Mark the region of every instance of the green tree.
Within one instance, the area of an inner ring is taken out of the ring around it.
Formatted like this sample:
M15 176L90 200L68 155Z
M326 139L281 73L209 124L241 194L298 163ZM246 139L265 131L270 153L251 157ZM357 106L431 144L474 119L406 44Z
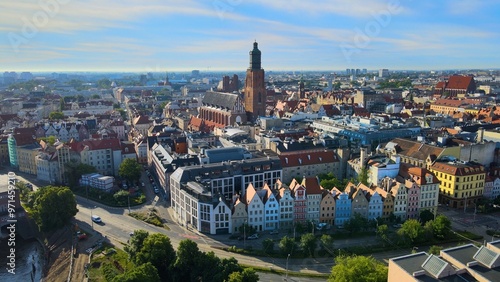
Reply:
M360 182L364 184L364 185L368 185L368 169L366 168L362 168L358 175L358 182Z
M332 236L328 234L323 234L320 238L321 247L326 251L331 253L332 248L333 250L333 245L334 241Z
M340 256L335 258L335 264L332 269L328 282L364 281L379 282L385 282L388 278L388 268L384 265L376 260L372 257L360 256Z
M422 210L419 215L420 221L424 226L426 222L427 222L434 219L434 214L428 210Z
M66 178L68 181L68 185L71 187L75 187L79 185L79 181L82 175L91 173L95 173L97 171L96 168L90 165L80 163L76 162L70 162L65 165L65 172Z
M64 119L64 114L61 112L56 112L58 111L49 113L49 119L52 120L59 120Z
M69 223L72 217L75 216L78 211L74 194L71 191L68 187L45 186L37 190L33 195L33 199L32 203L29 203L28 209L41 231L51 231L62 227Z
M148 231L142 230L135 230L132 237L131 238L128 243L124 248L124 249L129 255L131 257L132 261L135 261L136 255L142 248L145 240L149 235Z
M130 195L131 194L127 191L125 190L121 190L112 195L114 199L115 199L117 203L122 204L126 203L127 200Z
M317 244L317 238L311 233L307 233L303 235L302 235L300 239L300 247L312 257L314 256L314 254Z
M103 89L111 89L111 83L112 83L109 79L105 78L98 80L96 84L98 88Z
M279 247L281 251L284 255L290 254L292 253L294 249L296 244L294 239L287 236L285 236L280 240L279 245Z
M243 234L247 236L252 235L255 233L256 233L256 228L252 226L247 223L243 223L238 229L239 233Z
M172 277L171 276L171 267L175 260L176 256L175 251L172 246L170 238L162 234L156 233L150 235L144 240L143 245L140 251L136 255L135 262L138 266L144 263L151 262L155 266L162 281L170 281Z
M157 282L161 281L159 276L158 271L152 264L148 262L137 267L132 268L117 276L113 278L112 282Z
M352 217L344 223L344 228L351 233L355 233L359 232L368 228L369 224L368 220L360 214L359 213L355 213L353 217Z
M120 164L119 171L118 170L120 177L121 177L127 180L132 181L134 182L139 180L141 176L142 169L140 165L137 161L136 159L131 158L127 158Z
M440 251L444 248L441 246L434 245L430 247L428 252L431 254L438 256L440 253Z
M273 239L269 238L267 238L262 242L263 250L267 253L272 253L274 248L274 243Z
M424 232L424 230L421 224L417 220L413 219L410 219L403 223L401 228L397 231L397 234L402 237L405 238L409 239L412 243L414 243L420 239L421 239Z
M114 109L119 112L123 120L127 120L128 116L127 118L127 113L124 109L120 108L116 108L118 109Z
M89 97L92 99L101 99L101 96L98 94L94 94Z
M200 269L198 263L202 254L199 249L196 243L191 240L185 239L180 242L177 250L176 259L174 265L175 280L180 281L193 281L197 280L199 274L200 274L198 270Z
M255 282L259 281L259 277L253 268L246 268L241 272L233 272L229 277L228 282Z
M225 258L221 260L221 275L224 279L221 281L226 281L233 272L240 272L244 269L239 265L237 260L233 257L229 258Z
M433 233L437 238L444 239L448 235L451 228L451 222L446 216L442 215L438 215L435 220L434 220L432 225L433 227Z
M388 233L388 226L385 224L381 225L380 224L377 228L377 234L383 241L385 246L385 243L388 239L387 235Z

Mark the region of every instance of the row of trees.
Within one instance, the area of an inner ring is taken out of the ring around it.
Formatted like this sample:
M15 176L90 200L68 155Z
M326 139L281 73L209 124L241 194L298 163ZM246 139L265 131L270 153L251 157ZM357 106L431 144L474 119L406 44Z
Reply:
M129 242L125 247L125 251L129 254L131 260L137 267L124 272L113 278L112 281L191 281L226 281L233 282L246 281L250 282L254 281L258 281L258 276L253 269L243 269L235 258L223 259L218 258L213 252L204 252L200 251L196 243L190 240L185 240L181 241L176 252L174 249L169 238L161 233L150 234L143 230L136 230Z

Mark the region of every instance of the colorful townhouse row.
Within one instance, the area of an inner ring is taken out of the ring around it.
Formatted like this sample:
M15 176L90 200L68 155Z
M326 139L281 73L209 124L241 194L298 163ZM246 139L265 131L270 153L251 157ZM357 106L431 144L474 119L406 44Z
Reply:
M394 216L402 220L419 217L421 211L428 210L435 214L437 210L440 182L435 175L426 169L415 167L409 169L407 177L403 180L399 179L384 178L380 186L348 183L343 192L337 188L328 190L321 187L316 177L306 177L299 183L295 178L288 186L280 181L281 167L279 160L275 159L256 159L237 161L225 164L212 164L180 168L171 174L170 189L172 194L171 203L177 221L192 227L203 233L218 234L237 233L242 225L247 224L253 227L258 232L293 228L297 223L308 224L326 223L331 225L342 226L357 213L369 220L388 219Z

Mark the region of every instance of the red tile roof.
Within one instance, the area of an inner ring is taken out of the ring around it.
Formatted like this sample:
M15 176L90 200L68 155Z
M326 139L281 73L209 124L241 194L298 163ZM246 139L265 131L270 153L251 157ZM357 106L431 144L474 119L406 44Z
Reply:
M322 194L322 190L316 177L308 177L303 179L301 185L305 187L308 195L315 194Z
M473 77L471 76L454 75L449 78L449 79L446 85L447 90L448 89L456 89L467 90L474 81Z
M330 151L324 151L301 153L291 153L281 154L279 157L283 168L284 167L291 167L307 165L311 165L323 163L327 163L338 162L338 160L334 151L328 150Z
M121 152L121 146L120 142L121 141L116 138L112 138L108 139L90 139L79 142L70 143L71 148L79 153L87 146L88 146L89 150L97 150L110 149L114 151L118 151L119 149Z

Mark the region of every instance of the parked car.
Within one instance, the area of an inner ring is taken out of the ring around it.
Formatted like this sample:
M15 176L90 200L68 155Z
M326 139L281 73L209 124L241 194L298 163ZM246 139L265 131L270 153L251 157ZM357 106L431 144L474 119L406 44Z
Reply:
M256 233L252 235L247 237L248 240L258 239L259 237L257 233Z
M159 189L158 188L154 188L154 191L157 195L159 193Z
M83 240L87 238L87 234L85 233L80 232L82 231L77 231L76 235L78 239L79 240Z
M274 229L276 230L273 230L269 233L270 235L279 234L279 230L278 229Z
M141 182L141 186L144 187L145 187L145 183L143 182Z
M102 221L100 217L101 216L93 215L91 217L92 221L97 223L101 223Z

